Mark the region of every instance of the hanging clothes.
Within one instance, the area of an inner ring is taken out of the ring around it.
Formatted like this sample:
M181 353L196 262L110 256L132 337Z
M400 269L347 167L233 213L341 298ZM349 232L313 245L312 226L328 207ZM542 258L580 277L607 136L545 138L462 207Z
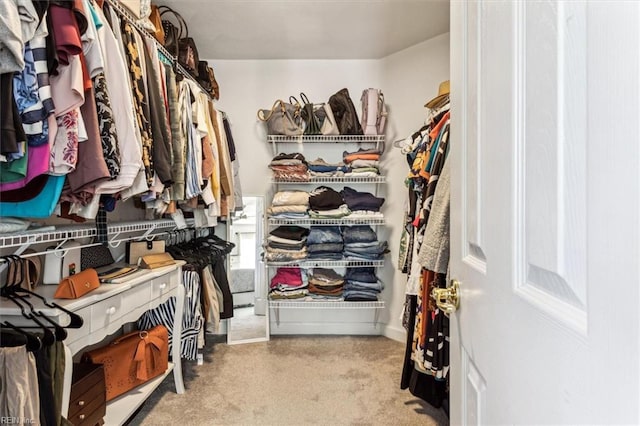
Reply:
M27 351L25 345L16 347L0 347L0 397L0 412L5 416L12 418L35 419L40 419L40 395L38 385L38 377L35 357L33 353Z
M184 310L182 320L181 342L180 353L182 358L190 360L196 360L199 348L198 341L203 319L200 302L201 296L201 288L200 275L189 265L185 265L182 270L182 284L185 289L185 293ZM138 319L137 324L138 329L143 330L147 330L161 324L165 326L169 333L169 353L172 354L174 321L176 306L176 301L175 297L171 297L167 302L153 309L146 312Z
M125 200L137 195L151 219L175 209L179 201L188 210L202 201L206 206L207 224L216 223L217 217L234 209L239 196L233 173L237 157L228 123L216 109L211 99L190 76L177 76L172 61L162 55L151 36L106 3L89 0L76 0L69 2L32 2L27 0L5 4L0 8L5 18L0 24L0 51L3 61L0 77L0 103L2 107L0 145L0 194L3 200L18 204L36 198L49 180L47 176L62 177L50 181L65 183L61 194L55 193L59 214L77 221L96 218L103 194L113 194L115 199ZM29 209L16 205L12 212L20 216L28 216Z
M449 319L438 308L431 296L432 288L446 288L449 256L449 196L450 174L447 158L449 143L450 114L447 97L437 104L445 106L431 112L428 123L403 142L403 151L406 155L409 171L406 182L408 193L398 268L408 274L403 325L407 330L407 340L400 386L436 407L440 407L447 394L447 385L449 365Z

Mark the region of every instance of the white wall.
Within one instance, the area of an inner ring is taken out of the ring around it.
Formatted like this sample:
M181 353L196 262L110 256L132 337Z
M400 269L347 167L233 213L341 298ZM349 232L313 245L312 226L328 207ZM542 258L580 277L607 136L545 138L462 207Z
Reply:
M383 269L379 270L379 276L386 286L381 298L386 301L387 307L378 319L383 325L383 333L389 337L403 341L405 337L400 318L404 303L406 276L397 270L398 252L407 190L403 183L408 171L407 161L398 149L393 148L392 142L412 134L423 124L426 117L425 103L437 94L439 82L449 78L449 34L444 34L379 60L210 60L221 88L221 99L217 106L227 113L231 121L234 138L240 161L240 177L244 193L248 195L266 195L272 191L270 183L271 173L267 166L273 156L271 148L265 141L264 125L256 120L257 109L270 108L276 98L285 99L303 90L312 102L326 102L332 94L344 87L348 88L357 110L360 114L360 95L363 89L373 87L382 88L389 111L386 149L381 166L388 182L380 188L379 195L387 198L382 210L388 225L379 229L380 238L388 239L390 252ZM340 147L325 155L327 161L340 161ZM306 157L315 159L314 152Z
M382 279L388 284L383 294L387 307L380 321L387 324L384 335L400 340L404 340L404 330L401 324L401 314L404 307L406 275L397 270L399 244L403 221L403 215L407 191L404 181L409 169L406 158L398 149L393 147L393 141L409 136L420 128L425 122L427 110L423 105L436 95L440 82L449 79L449 32L423 42L382 59L383 83L382 87L389 110L389 123L386 134L387 148L384 158L384 169L388 176L388 193L383 211L386 217L390 254L389 265L382 273Z
M218 108L226 112L231 122L234 139L240 161L240 176L243 192L249 195L263 195L269 193L271 173L267 166L273 156L272 149L265 141L265 125L257 120L256 116L258 109L270 109L276 99L287 100L291 94L299 98L299 94L302 90L312 102L327 102L331 95L344 87L348 88L357 108L360 94L364 88L379 87L381 83L380 62L373 60L217 60L210 62L214 68L217 80L221 88L221 98L217 104Z

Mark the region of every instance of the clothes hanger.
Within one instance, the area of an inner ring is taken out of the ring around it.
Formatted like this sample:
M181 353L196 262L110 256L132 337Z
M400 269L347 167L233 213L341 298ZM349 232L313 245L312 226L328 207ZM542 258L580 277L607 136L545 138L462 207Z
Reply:
M20 302L26 303L30 310L30 314L38 317L43 319L47 322L54 327L55 337L55 341L63 341L68 335L65 329L57 323L40 311L36 311L35 308L26 297L23 297L16 293L11 295L20 299ZM38 324L46 327L46 324L42 323L34 318L29 318ZM48 326L46 330L49 330Z
M42 322L37 318L45 316L41 312L36 314L34 307L25 297L22 297L15 292L21 288L17 279L17 267L16 263L25 261L17 255L9 255L2 258L13 264L13 268L14 273L11 277L7 277L7 281L0 291L0 295L10 300L19 307L23 316L37 324L43 331L42 344L46 346L51 346L57 339L57 335L62 338L66 338L67 334L59 325L56 329L56 335ZM24 303L30 308L30 312L26 311ZM55 325L51 320L48 317L47 320Z
M26 349L30 352L34 352L42 349L43 345L42 341L39 336L36 335L14 325L7 321L3 321L0 325L4 327L10 328L17 332L19 336L23 336ZM5 341L6 337L3 337L2 341Z
M77 329L83 326L84 322L83 318L78 314L67 309L54 302L50 302L43 296L32 291L19 286L20 285L15 285L6 290L19 297L21 296L17 293L25 293L31 296L33 296L41 300L46 307L60 310L70 317L70 323L62 328L68 328ZM12 255L8 256L4 256L0 259L6 259L11 256L18 259L23 259L18 256ZM52 321L47 316L47 320ZM40 311L41 316L43 315Z
M67 309L54 302L51 302L42 296L38 294L28 290L21 288L14 290L14 291L22 293L27 293L38 298L43 301L43 304L48 307L58 309L62 311L70 317L70 323L63 328L68 328L77 329L82 327L84 322L83 318L78 314Z
M41 339L43 346L51 346L56 340L56 338L52 331L33 314L34 313L27 312L25 308L14 296L7 292L2 296L11 301L19 307L23 316L28 319L32 321L38 325L38 327L42 329L43 335Z
M27 299L30 296L23 296L17 293L21 290L24 290L24 293L28 293L30 295L37 295L29 290L23 288L18 285L14 284L11 288L12 292L12 296L19 297L20 301L26 303L29 307L32 314L38 317L43 319L47 322L54 327L56 341L62 341L67 338L68 334L66 330L61 326L46 315L40 310L36 310L32 303ZM15 256L15 261L21 263L25 262L25 259L18 256L12 255L12 257Z

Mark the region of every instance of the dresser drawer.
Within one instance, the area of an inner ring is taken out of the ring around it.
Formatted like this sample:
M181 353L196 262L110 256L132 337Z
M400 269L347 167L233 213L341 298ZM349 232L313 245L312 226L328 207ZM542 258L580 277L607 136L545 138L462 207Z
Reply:
M151 298L156 299L166 294L176 287L179 283L179 275L176 273L180 271L172 271L172 272L156 278L152 279L151 290Z
M146 307L151 299L151 293L152 281L150 280L139 284L127 292L123 296L122 307L126 312L130 312L135 310L140 307L144 306Z
M75 426L92 426L104 424L104 418L106 414L106 401L99 402L93 400L91 405L87 405L83 411L68 415L68 420Z
M91 332L96 331L104 328L117 319L123 316L126 312L122 306L122 295L117 295L96 303L91 306Z
M105 375L103 366L98 364L84 363L74 364L68 414L68 419L75 425L94 425L100 423L106 412L106 398Z
M78 315L83 319L83 326L77 329L68 328L67 330L68 336L65 342L68 344L75 341L80 339L86 336L90 333L91 307L87 306L74 312Z

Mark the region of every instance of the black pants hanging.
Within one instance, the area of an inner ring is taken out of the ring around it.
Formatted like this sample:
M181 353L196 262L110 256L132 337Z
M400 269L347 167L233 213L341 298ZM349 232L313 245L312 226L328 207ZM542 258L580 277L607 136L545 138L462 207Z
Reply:
M225 258L223 255L212 264L212 269L214 277L220 288L223 294L223 305L220 314L220 319L225 319L233 317L233 296L230 289L227 273L224 266Z

